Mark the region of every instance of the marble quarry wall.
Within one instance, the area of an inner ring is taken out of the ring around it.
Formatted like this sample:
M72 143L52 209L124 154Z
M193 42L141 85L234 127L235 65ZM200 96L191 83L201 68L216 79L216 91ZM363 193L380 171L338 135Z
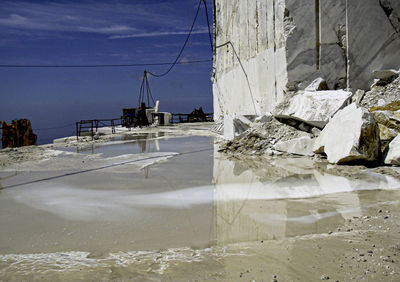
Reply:
M373 80L372 70L400 68L400 1L394 0L214 0L214 35L215 43L213 85L215 119L227 115L260 115L272 110L275 105L283 99L286 91L303 89L320 76L327 81L329 89L368 89Z

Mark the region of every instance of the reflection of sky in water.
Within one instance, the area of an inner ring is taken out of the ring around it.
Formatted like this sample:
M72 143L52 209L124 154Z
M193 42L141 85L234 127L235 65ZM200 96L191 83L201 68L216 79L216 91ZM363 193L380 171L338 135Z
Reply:
M113 186L108 187L99 183L100 189L89 189L85 186L86 180L80 183L79 178L75 180L73 185L63 181L27 185L20 189L15 189L4 191L18 201L37 209L53 213L63 218L78 220L92 220L100 215L108 220L119 220L126 215L131 216L140 212L144 209L166 208L171 209L189 209L193 206L219 204L229 205L230 202L283 200L288 199L304 199L346 192L381 189L392 190L400 187L400 183L391 177L370 173L365 173L365 179L351 180L344 177L322 174L316 170L312 170L313 174L285 177L276 181L261 181L249 169L237 176L231 171L225 169L230 166L222 163L231 161L221 161L224 169L224 175L214 171L215 175L220 175L214 180L216 185L196 186L172 190L167 180L160 178L151 184L160 187L156 189L150 186L144 188L134 184L134 179L127 178L122 176L116 177L112 176ZM129 174L137 170L127 165L106 170L107 173ZM118 182L122 183L132 181L132 190L118 189ZM105 180L101 172L97 172L92 175L92 182ZM340 202L348 209L345 199L340 199L334 202ZM106 159L114 162L122 157L121 156ZM179 171L179 162L177 168L171 168L171 173ZM352 199L352 204L360 205L357 200ZM161 165L168 167L168 162ZM359 206L352 207L359 210ZM312 216L319 219L318 215Z
M100 217L104 220L113 220L118 221L137 216L141 213L145 212L144 209L158 209L162 208L171 209L189 209L194 205L213 204L213 186L207 186L176 190L174 191L166 191L159 193L151 192L151 186L148 193L145 188L138 192L130 190L116 190L111 188L107 190L101 190L87 189L54 183L46 183L39 185L31 185L27 186L23 189L17 189L3 192L10 195L19 202L23 203L33 208L46 211L62 218L73 220L94 220Z
M147 155L154 156L154 160L133 165L123 165L43 182L35 183L16 188L3 190L0 196L12 199L28 208L45 212L62 220L92 223L110 222L129 225L134 220L135 228L147 230L160 225L160 220L165 221L160 235L170 232L169 221L186 221L190 226L195 225L207 235L210 224L215 226L215 240L222 244L236 242L275 238L325 232L335 227L344 219L362 215L363 208L374 203L374 197L366 201L359 196L360 191L377 190L395 191L400 187L400 183L392 177L369 172L360 172L355 179L332 175L315 168L310 161L303 161L299 159L272 159L269 163L251 167L245 163L226 159L214 150L214 155L209 151L202 151L198 149L212 148L211 138L203 137L161 139L158 153L139 153L145 148L155 148L154 139L136 140L131 143L113 143L95 148L93 154L66 155L54 160L50 159L39 163L32 162L26 164L31 170L40 169L44 173L52 169L61 171L68 164L69 168L79 165L84 159L86 167L96 167L102 164L111 164L140 158ZM209 211L204 215L201 224L194 219L193 211L200 212L203 208ZM21 173L6 180L1 176L5 182L27 176ZM175 156L167 152L190 152Z
M101 153L105 157L117 156L123 154L133 154L159 152L179 152L190 151L200 143L211 145L211 137L203 137L197 136L181 138L166 135L163 133L150 133L147 134L119 136L108 142L100 144L94 144L82 147L77 150L74 148L58 148L61 150L72 151L84 154L96 154Z

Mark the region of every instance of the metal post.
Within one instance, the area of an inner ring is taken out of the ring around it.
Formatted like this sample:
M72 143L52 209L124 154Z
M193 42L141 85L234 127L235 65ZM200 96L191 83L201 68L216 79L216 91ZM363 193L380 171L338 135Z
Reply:
M91 132L92 142L94 139L94 123L93 125L94 121L92 119L91 121Z
M80 134L78 130L78 122L76 122L76 130L77 142L79 140L79 136Z

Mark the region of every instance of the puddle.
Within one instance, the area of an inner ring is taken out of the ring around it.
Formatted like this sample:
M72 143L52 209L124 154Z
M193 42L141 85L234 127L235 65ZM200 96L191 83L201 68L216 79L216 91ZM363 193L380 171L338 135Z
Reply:
M175 136L169 133L159 132L161 133L130 134L117 136L110 141L103 143L97 143L75 148L56 147L57 150L87 154L101 154L106 157L110 157L125 154L153 153L156 152L169 152L178 150L180 152L191 150L193 148L198 146L193 144L203 143L203 140L209 140L209 137L202 137L196 136L183 138L180 136Z
M27 162L17 173L10 170L0 172L0 186L18 185L9 189L0 190L0 226L6 226L0 230L0 277L17 271L13 266L18 265L21 276L36 273L31 269L38 269L44 273L55 265L64 271L71 271L96 269L100 273L107 273L112 268L126 264L134 266L136 279L148 278L151 273L162 274L173 265L188 262L205 262L211 268L218 266L218 259L231 255L246 256L246 251L226 251L229 246L248 242L273 241L329 232L353 217L362 217L365 208L377 206L399 197L400 182L391 177L361 171L353 179L332 175L318 168L309 159L271 159L270 163L254 164L229 160L219 155L211 137L193 137L161 139L157 136L147 135L122 143L113 143L127 140L116 140L88 151L82 151L77 155L60 155L56 161L50 159L39 163ZM85 172L75 173L82 160L90 160L90 164L84 164ZM157 161L145 162L152 155Z

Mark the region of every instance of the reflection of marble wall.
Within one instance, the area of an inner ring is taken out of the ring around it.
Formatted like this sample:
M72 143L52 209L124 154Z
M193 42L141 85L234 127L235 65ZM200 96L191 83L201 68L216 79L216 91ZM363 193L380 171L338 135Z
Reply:
M263 240L326 232L333 230L346 219L362 215L361 206L357 190L386 189L394 189L400 186L397 182L391 182L390 178L384 176L362 173L359 180L350 180L344 177L336 176L324 173L313 167L312 161L307 159L273 159L268 163L246 163L242 161L234 161L226 159L215 150L214 154L215 212L215 236L217 243L221 245L236 242Z

